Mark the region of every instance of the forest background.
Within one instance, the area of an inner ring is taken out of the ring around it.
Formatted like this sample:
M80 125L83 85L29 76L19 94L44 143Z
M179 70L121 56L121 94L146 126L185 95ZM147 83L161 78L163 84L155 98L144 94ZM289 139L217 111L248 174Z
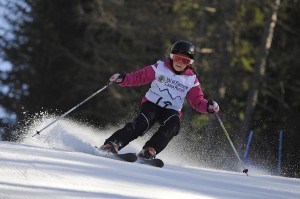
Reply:
M300 111L300 48L300 0L270 0L262 1L226 0L222 1L212 0L166 0L162 1L106 0L25 0L15 1L1 0L2 19L8 25L0 27L0 55L1 59L0 76L0 125L0 133L2 140L17 141L22 133L22 126L37 113L44 112L51 114L60 115L74 106L106 84L112 73L127 73L165 59L173 42L181 39L188 40L195 44L197 52L195 68L206 98L216 100L221 108L221 117L241 157L245 151L245 147L250 131L254 132L249 152L248 164L261 166L275 173L277 168L279 131L283 131L282 176L300 177ZM177 138L184 144L179 149L183 153L214 168L236 170L239 166L230 146L214 115L199 114L186 103L183 109L181 132ZM101 129L110 126L122 125L135 117L138 111L141 98L150 86L120 88L112 85L108 90L93 98L69 116L76 120L82 121Z

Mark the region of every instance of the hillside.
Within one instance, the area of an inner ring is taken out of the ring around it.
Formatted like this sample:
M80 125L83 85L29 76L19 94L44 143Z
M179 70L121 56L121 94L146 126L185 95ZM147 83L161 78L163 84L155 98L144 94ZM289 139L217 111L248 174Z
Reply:
M234 199L249 198L292 199L300 198L300 179L295 179L265 175L249 173L249 176L239 173L201 168L177 164L165 158L165 168L156 168L136 163L130 163L113 160L94 155L96 152L94 146L100 137L81 135L77 134L75 128L78 131L87 130L87 126L79 128L67 121L55 126L49 132L34 138L28 137L24 139L23 143L5 142L0 142L0 199L42 198L46 199L81 198L107 198L138 199L159 198L223 198ZM133 147L126 150L138 150Z

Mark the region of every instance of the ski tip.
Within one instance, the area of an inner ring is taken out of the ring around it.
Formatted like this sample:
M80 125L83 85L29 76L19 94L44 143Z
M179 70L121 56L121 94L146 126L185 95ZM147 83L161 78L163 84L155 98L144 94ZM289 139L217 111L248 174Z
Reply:
M146 159L139 157L138 160L139 163L152 166L156 167L161 168L164 166L164 162L160 159Z
M154 159L155 161L156 167L162 168L163 166L164 168L164 162L160 159Z
M136 154L132 153L126 153L124 154L118 154L118 156L122 158L124 160L128 162L136 162L137 161L137 157Z

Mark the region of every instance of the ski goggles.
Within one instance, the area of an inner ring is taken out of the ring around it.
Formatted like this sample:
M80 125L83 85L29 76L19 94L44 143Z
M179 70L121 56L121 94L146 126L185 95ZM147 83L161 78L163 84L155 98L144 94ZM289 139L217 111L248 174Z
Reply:
M170 57L174 62L180 62L184 64L185 65L189 65L193 64L194 60L186 56L178 54L172 54L171 52Z

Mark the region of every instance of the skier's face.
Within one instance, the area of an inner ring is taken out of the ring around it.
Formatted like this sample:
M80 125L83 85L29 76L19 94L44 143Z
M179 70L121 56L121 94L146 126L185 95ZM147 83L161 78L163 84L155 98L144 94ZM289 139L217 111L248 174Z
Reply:
M171 55L172 60L173 58L173 68L177 71L183 71L188 65L192 64L194 60L189 58L189 57L179 54L173 54L174 55Z

